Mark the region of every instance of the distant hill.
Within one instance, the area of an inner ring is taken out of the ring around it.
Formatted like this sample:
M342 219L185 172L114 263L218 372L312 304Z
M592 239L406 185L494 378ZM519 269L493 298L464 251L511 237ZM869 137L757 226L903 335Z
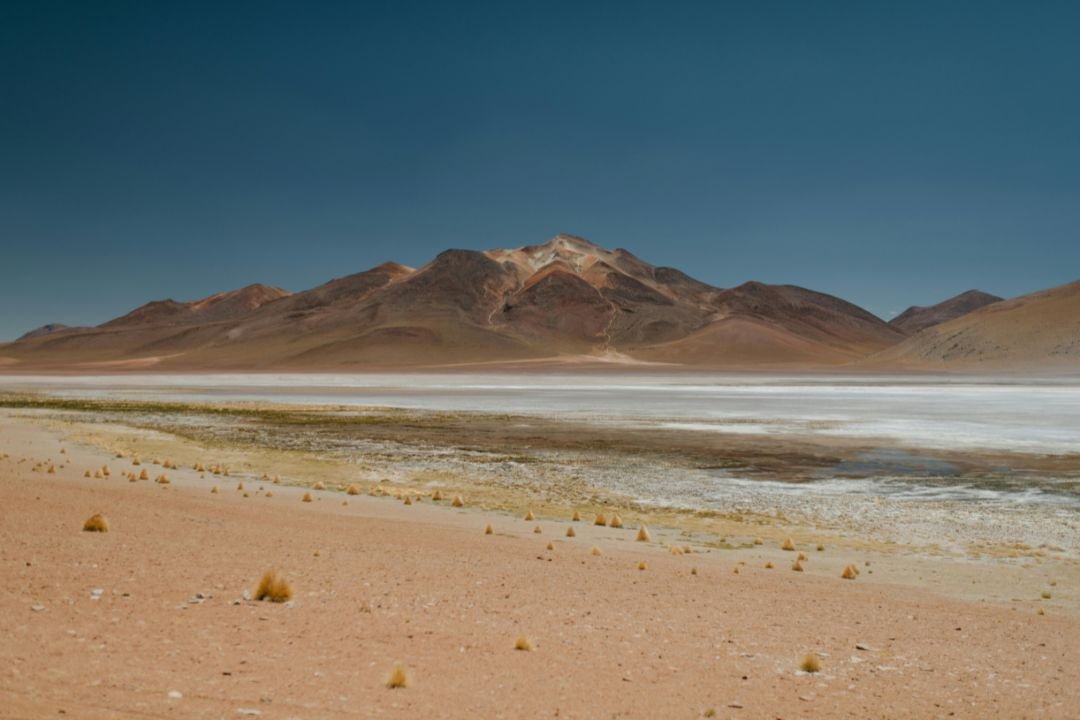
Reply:
M970 290L934 305L925 307L912 306L890 321L889 325L907 335L912 335L932 326L951 320L990 304L1000 302L1003 298L977 290Z
M51 323L39 327L27 332L18 338L17 341L28 340L33 338L40 337L64 330L69 329L68 325L57 323Z
M259 284L192 302L155 301L95 328L76 328L25 338L0 348L9 367L208 369L353 369L509 362L675 363L703 367L833 367L859 360L900 342L904 334L863 309L832 296L802 288L749 282L729 290L713 287L672 268L656 267L621 249L608 250L579 237L560 235L541 245L485 251L447 250L418 270L391 262L296 294Z
M1040 368L1065 368L1080 370L1080 281L1062 286L991 304L957 318L928 328L873 357L867 365L903 368L984 370Z

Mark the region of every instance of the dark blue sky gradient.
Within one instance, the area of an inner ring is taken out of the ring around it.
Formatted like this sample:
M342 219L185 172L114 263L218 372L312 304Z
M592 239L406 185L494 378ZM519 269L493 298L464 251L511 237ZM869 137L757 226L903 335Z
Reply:
M751 279L801 285L842 296L886 318L910 304L929 304L973 286L1008 297L1080 278L1080 2L916 2L500 3L42 2L0 4L0 340L47 322L98 324L152 298L190 299L259 281L297 290L392 259L418 266L448 246L482 249L542 242L558 232L574 233L726 287Z

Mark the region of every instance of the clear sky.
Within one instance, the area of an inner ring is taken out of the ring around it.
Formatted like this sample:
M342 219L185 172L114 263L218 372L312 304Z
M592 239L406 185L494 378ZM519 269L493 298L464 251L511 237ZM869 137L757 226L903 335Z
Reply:
M750 279L797 284L841 296L887 318L911 304L929 304L973 286L1008 297L1080 278L1080 2L804 2L342 2L0 2L0 340L45 323L97 324L153 298L190 299L259 281L297 290L392 259L417 266L447 247L482 249L540 243L559 232L574 233L725 287Z

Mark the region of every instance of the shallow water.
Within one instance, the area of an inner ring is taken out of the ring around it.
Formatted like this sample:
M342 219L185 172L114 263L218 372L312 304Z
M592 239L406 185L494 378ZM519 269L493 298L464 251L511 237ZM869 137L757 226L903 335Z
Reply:
M900 502L958 501L1026 506L1052 504L1080 509L1080 378L1053 379L910 377L739 376L715 374L605 374L555 375L494 373L490 374L381 374L353 375L267 374L245 375L144 375L61 377L0 376L0 391L33 391L68 397L207 402L242 401L527 414L590 420L597 423L715 433L764 435L782 441L785 436L849 437L883 445L882 450L848 459L812 483L772 483L704 472L676 479L670 474L656 478L595 477L597 483L655 503L702 507L727 506L746 498L786 498L887 497ZM963 477L949 464L920 453L937 449L1077 456L1077 469L1056 478L1017 473L1007 467L977 478Z

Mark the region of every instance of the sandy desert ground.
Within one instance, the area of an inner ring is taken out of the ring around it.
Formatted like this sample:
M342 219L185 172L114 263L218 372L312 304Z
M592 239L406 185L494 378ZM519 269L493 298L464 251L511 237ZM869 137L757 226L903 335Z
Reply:
M127 480L133 461L67 437L62 427L6 410L0 417L0 556L5 580L0 596L0 705L3 717L150 718L519 717L618 718L776 718L1077 717L1080 713L1080 585L1076 562L1035 557L1022 563L925 557L832 541L819 553L813 528L790 528L794 541L808 556L803 573L790 571L796 553L782 550L774 527L762 546L735 541L725 548L688 539L675 527L652 527L652 541L636 543L634 518L621 530L541 515L531 523L516 515L423 500L405 506L398 497L358 495L260 481L257 469L226 478L189 469L165 470L143 458L151 478L166 471L170 484ZM248 600L264 570L280 570L296 591L288 605ZM409 669L409 687L389 690L385 680L399 661ZM82 532L83 521L98 511L108 516L109 533ZM821 672L805 674L799 666L810 652L821 658ZM85 471L109 464L109 478L84 478ZM863 571L854 582L839 576L849 562ZM531 652L514 649L520 635L532 642ZM691 554L672 555L673 546L690 545Z

